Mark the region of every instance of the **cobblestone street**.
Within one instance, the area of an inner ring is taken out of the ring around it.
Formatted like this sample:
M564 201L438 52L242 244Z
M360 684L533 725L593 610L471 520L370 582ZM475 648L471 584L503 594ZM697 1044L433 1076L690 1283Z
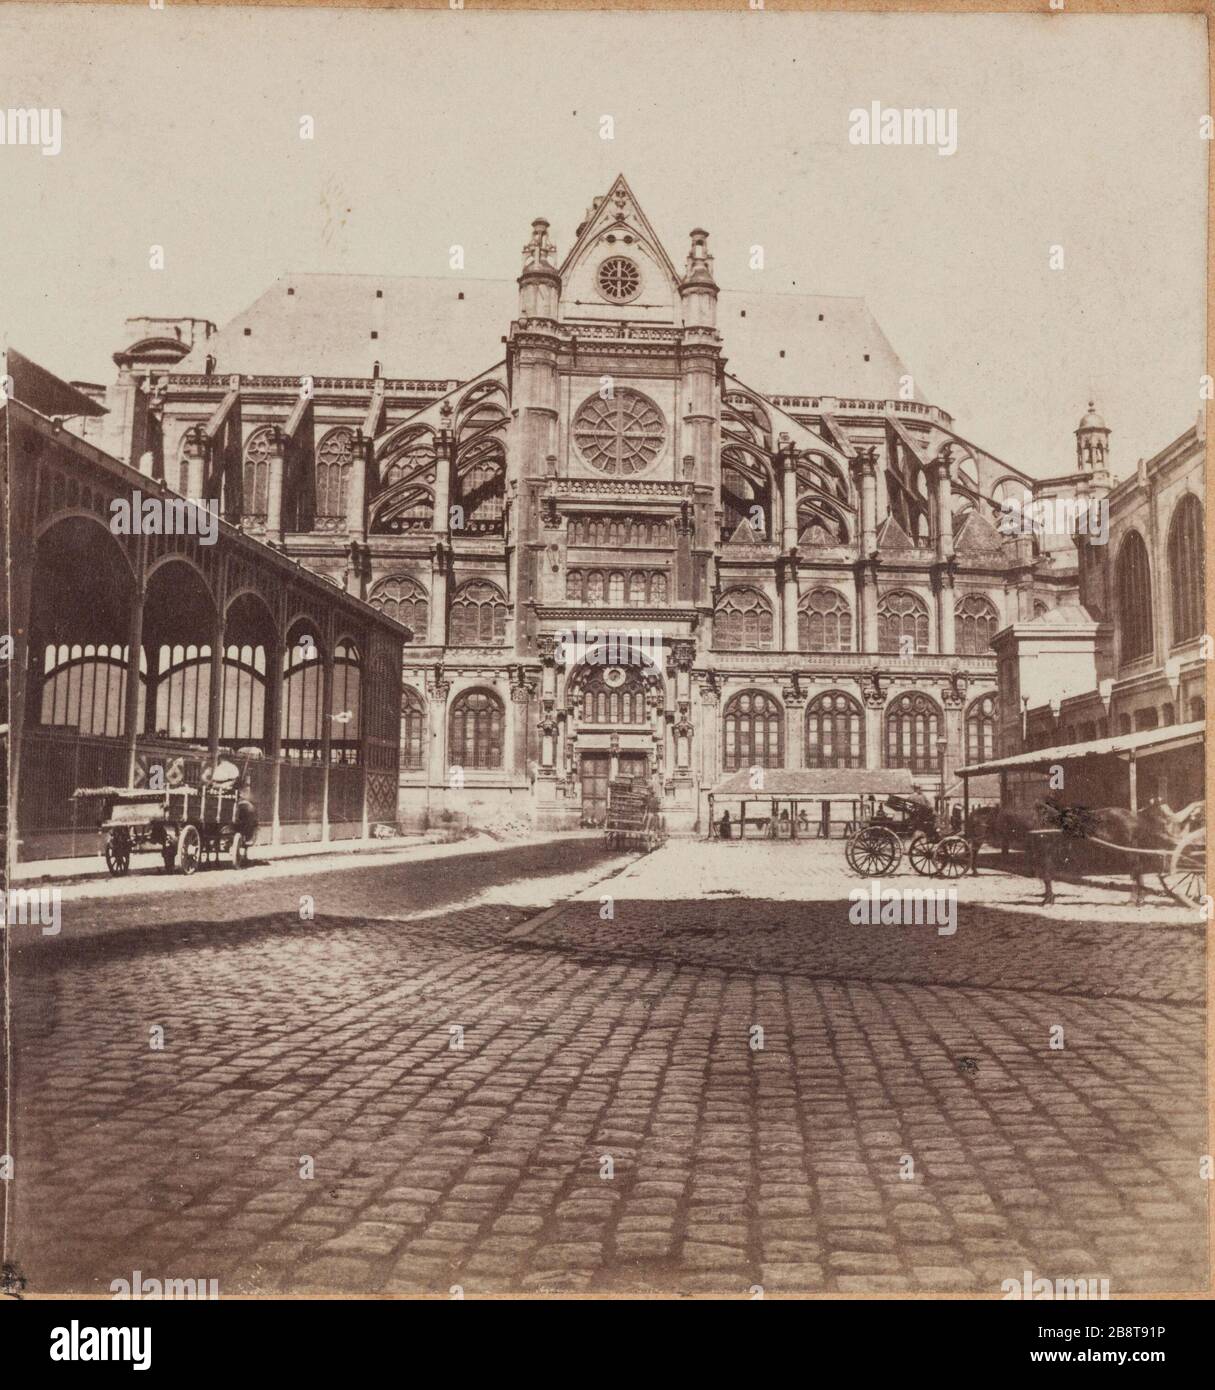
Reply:
M1137 913L1121 890L1062 885L1060 906L1040 909L1033 881L989 872L958 884L957 929L850 923L842 846L671 844L645 858L606 854L595 838L342 869L320 860L281 876L202 873L181 893L66 889L58 937L13 930L13 1036L16 1070L15 1262L31 1291L106 1291L119 1276L218 1278L220 1291L497 1292L512 1290L855 1292L969 1291L998 1296L1004 1279L1108 1277L1112 1295L1206 1288L1204 928L1157 894ZM315 898L315 919L299 920L300 895Z

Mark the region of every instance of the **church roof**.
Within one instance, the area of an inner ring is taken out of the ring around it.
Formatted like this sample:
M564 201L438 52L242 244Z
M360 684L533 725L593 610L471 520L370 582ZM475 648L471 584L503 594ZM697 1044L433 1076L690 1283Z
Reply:
M377 361L385 378L469 380L502 357L502 341L518 311L518 291L513 281L463 277L417 277L300 273L283 275L250 306L189 353L176 369L185 373L203 372L207 355L214 356L216 375L304 375L369 378ZM818 295L721 292L717 317L729 370L765 395L812 395L894 400L906 370L862 298Z

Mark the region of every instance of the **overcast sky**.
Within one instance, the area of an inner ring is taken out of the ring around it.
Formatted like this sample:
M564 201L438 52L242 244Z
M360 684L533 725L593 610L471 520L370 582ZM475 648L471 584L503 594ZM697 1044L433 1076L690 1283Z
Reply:
M606 15L342 12L179 9L0 6L0 102L63 110L61 154L0 145L0 336L62 375L107 382L126 316L149 313L229 320L285 270L445 275L450 244L465 245L467 275L514 278L532 216L548 216L561 255L591 201L622 170L678 266L692 226L707 226L722 287L864 295L925 396L951 412L962 434L1034 474L1069 468L1075 426L1091 395L1110 423L1116 474L1161 448L1194 421L1203 364L1207 145L1197 134L1206 105L1205 28L1201 16L947 16L740 14ZM957 108L958 151L850 145L848 112L871 104ZM150 244L165 246L166 269L148 269ZM315 117L316 139L299 140L302 114ZM748 269L754 243L765 247L766 269ZM600 139L601 115L614 116L615 140ZM1051 246L1063 246L1064 269L1049 269Z

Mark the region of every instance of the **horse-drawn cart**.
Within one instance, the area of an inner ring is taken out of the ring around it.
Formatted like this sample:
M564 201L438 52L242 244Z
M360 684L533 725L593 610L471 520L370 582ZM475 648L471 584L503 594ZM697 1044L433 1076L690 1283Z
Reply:
M206 785L198 787L183 786L159 790L131 787L81 788L74 793L74 798L98 798L101 802L102 852L111 875L120 876L128 873L133 852L159 852L166 872L194 873L201 863L226 861L235 869L247 865L249 847L255 841L258 823L255 808L237 789Z
M905 853L915 872L924 876L960 877L970 871L972 864L971 847L963 836L946 832L925 798L892 795L887 798L885 807L849 836L845 848L845 856L850 868L858 874L875 876L897 872Z
M610 782L605 832L608 844L614 848L637 847L653 850L663 841L664 834L658 801L645 777L633 778L621 778Z

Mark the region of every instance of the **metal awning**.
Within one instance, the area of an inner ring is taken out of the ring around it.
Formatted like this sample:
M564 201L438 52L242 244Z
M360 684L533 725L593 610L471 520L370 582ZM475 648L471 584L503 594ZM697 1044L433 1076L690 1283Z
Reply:
M1201 744L1205 737L1206 725L1204 720L1181 725L1174 725L1091 741L1036 750L958 769L957 773L961 778L1010 770L1037 770L1068 761L1109 756L1117 756L1129 759L1142 753L1159 754Z
M760 801L764 799L797 797L848 800L871 794L914 796L916 792L914 780L909 769L824 768L820 769L764 769L762 787L755 787L749 767L730 775L715 785L709 793L717 800L724 797Z

